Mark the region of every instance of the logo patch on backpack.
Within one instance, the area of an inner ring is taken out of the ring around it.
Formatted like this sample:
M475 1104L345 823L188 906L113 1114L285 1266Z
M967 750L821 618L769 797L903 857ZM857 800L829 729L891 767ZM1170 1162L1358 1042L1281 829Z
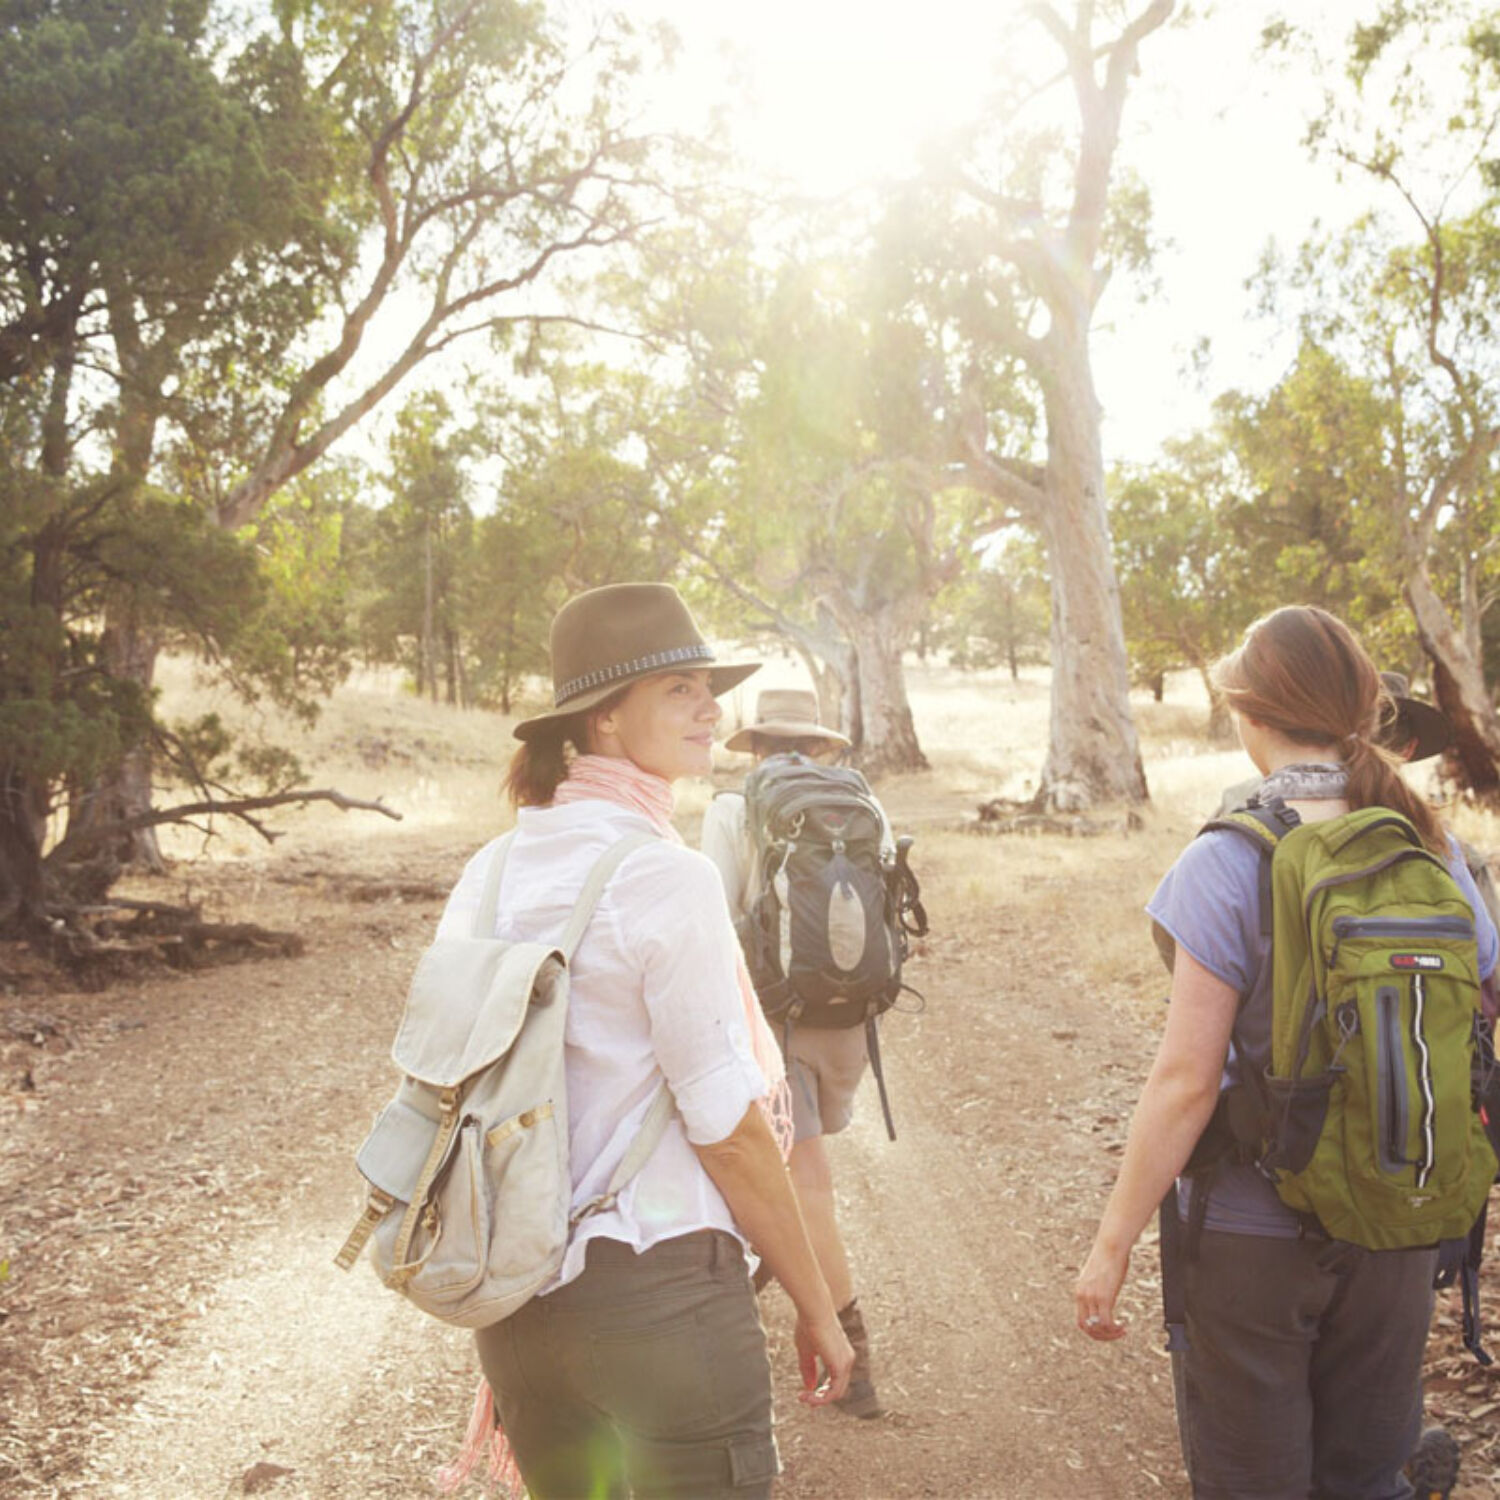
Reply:
M1439 971L1444 969L1445 965L1442 955L1431 953L1399 953L1390 955L1389 964L1394 969L1405 971Z

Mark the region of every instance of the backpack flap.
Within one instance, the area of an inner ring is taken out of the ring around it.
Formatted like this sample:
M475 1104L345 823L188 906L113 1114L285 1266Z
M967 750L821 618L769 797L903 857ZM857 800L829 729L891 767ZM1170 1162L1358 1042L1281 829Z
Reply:
M406 1081L381 1112L356 1157L357 1168L370 1185L397 1202L410 1203L440 1126L440 1113L430 1092Z
M408 992L404 1013L391 1053L393 1061L408 1076L437 1089L456 1087L504 1055L515 1041L530 1003L549 1004L567 980L561 951L543 943L505 943L487 938L454 937L437 940L422 954Z

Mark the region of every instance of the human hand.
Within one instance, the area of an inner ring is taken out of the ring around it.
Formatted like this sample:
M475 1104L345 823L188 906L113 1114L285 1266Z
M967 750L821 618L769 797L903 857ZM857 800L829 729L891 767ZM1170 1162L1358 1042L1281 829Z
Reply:
M1077 1327L1091 1338L1103 1342L1117 1340L1125 1335L1128 1326L1115 1320L1114 1307L1129 1266L1129 1249L1119 1252L1106 1249L1096 1240L1075 1286L1075 1302Z
M837 1400L846 1393L855 1357L854 1352L835 1315L811 1322L799 1315L794 1334L803 1389L799 1393L799 1400L810 1406L824 1405ZM820 1361L823 1368L823 1379L819 1379Z

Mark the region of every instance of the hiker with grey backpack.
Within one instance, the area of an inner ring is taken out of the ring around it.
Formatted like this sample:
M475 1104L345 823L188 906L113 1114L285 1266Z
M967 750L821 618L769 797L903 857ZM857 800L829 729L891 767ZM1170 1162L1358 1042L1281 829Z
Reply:
M1475 1244L1497 1163L1478 1107L1494 1064L1480 984L1494 973L1500 943L1455 842L1398 774L1396 757L1377 742L1389 701L1357 637L1331 614L1294 606L1260 619L1214 674L1262 780L1250 803L1207 825L1166 874L1147 907L1173 975L1165 1033L1130 1127L1125 1156L1075 1292L1077 1326L1104 1342L1126 1333L1115 1312L1133 1245L1160 1205L1164 1294L1184 1455L1198 1500L1253 1496L1394 1500L1414 1493L1406 1466L1419 1441L1423 1353L1438 1275L1473 1278ZM1435 1484L1425 1475L1423 1494L1446 1493L1452 1474ZM1468 1339L1480 1351L1477 1316Z
M756 668L717 662L676 591L663 584L615 584L574 597L558 612L550 635L555 707L520 723L506 787L517 809L516 827L469 860L414 978L392 1056L405 1079L358 1154L370 1202L338 1261L350 1266L367 1242L381 1279L431 1315L474 1329L486 1385L471 1433L470 1459L485 1453L495 1476L523 1483L534 1500L592 1496L768 1498L778 1469L767 1348L748 1268L752 1245L787 1289L797 1311L795 1337L805 1402L819 1406L843 1396L854 1357L801 1222L778 1140L785 1076L744 967L713 867L672 829L673 782L709 772L720 695Z
M819 723L817 696L806 690L767 690L759 695L754 721L726 740L727 749L749 751L756 761L742 792L719 793L705 813L699 845L718 868L758 995L783 1052L791 1092L794 1134L788 1166L812 1244L856 1357L848 1391L836 1404L847 1414L869 1420L884 1412L873 1381L870 1342L836 1212L833 1175L824 1140L852 1122L854 1094L868 1067L874 1069L888 1132L895 1138L880 1062L878 1020L902 992L901 970L910 937L926 931L926 918L906 854L912 840L894 838L885 812L858 770L832 763L850 744L846 736Z

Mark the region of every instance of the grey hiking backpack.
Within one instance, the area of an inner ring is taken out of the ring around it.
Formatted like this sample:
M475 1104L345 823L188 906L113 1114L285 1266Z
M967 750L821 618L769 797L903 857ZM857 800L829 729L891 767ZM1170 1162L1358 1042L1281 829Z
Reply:
M840 1029L864 1024L889 1132L894 1139L880 1066L875 1020L893 1005L904 988L901 974L911 938L928 931L919 886L907 860L911 838L887 845L885 819L863 775L855 769L822 764L793 751L769 756L752 771L745 782L746 826L755 847L756 880L738 929L750 973L766 1016L789 1036L792 1026Z
M502 839L492 859L471 936L439 938L423 953L412 980L391 1056L405 1078L359 1150L356 1163L369 1188L367 1205L335 1261L350 1269L368 1241L379 1278L424 1311L444 1321L475 1329L500 1321L525 1304L558 1271L574 1224L610 1205L658 1144L675 1107L664 1082L606 1191L572 1213L564 1043L569 994L568 967L610 876L626 856L655 836L634 834L613 845L596 861L559 943L505 942L493 936L500 879L513 834Z

